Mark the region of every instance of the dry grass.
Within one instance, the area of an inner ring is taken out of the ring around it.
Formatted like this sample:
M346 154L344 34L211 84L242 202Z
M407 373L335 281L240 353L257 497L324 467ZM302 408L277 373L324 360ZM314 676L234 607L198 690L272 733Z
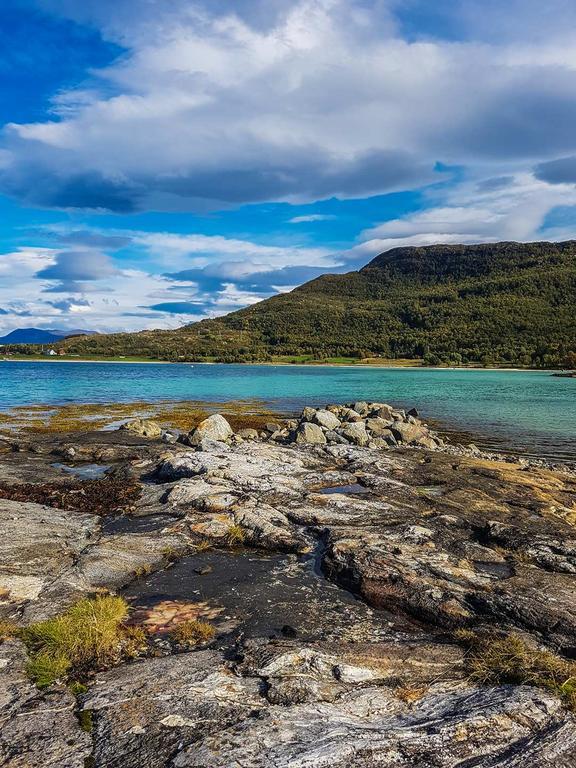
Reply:
M190 620L181 623L175 628L171 634L171 638L179 645L191 648L201 644L206 643L213 639L215 635L215 629L209 622L201 620Z
M243 546L246 540L246 533L243 527L237 524L233 524L228 528L225 539L227 546L234 548Z
M8 639L17 636L19 629L17 625L12 622L3 620L0 623L0 642L3 642Z
M576 663L564 659L548 651L531 648L519 635L513 633L503 636L491 634L477 634L468 630L459 630L455 634L457 640L467 648L467 663L471 679L485 685L498 685L504 683L532 685L544 688L558 694L569 709L576 712Z
M68 678L72 680L84 677L95 669L104 668L128 656L133 656L145 640L145 636L124 625L128 612L128 605L122 597L108 595L103 595L90 599L80 600L67 611L52 619L33 624L18 631L19 636L26 643L30 656L27 672L31 679L40 687L45 687L57 680Z

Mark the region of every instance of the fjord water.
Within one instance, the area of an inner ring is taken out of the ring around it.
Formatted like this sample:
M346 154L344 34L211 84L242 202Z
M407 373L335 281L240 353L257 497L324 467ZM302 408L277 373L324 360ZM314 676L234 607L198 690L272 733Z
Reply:
M576 458L576 379L553 377L549 372L454 369L421 369L252 365L58 363L60 362L0 362L0 409L37 404L98 403L173 400L193 400L213 403L240 400L259 401L280 412L295 412L305 404L316 405L362 399L388 402L404 408L417 407L423 418L432 420L451 430L467 432L482 446L560 458Z

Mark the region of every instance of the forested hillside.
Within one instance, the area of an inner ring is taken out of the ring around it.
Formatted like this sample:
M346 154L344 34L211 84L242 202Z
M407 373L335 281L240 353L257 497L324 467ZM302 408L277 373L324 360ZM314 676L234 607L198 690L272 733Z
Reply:
M69 339L60 344L71 354L142 355L165 360L189 360L254 361L289 355L311 355L317 359L337 356L403 358L423 358L426 364L479 362L486 365L497 364L544 367L571 366L576 360L576 241L561 243L503 243L468 246L450 245L394 249L380 255L358 272L322 276L286 294L281 294L218 319L201 321L174 331L151 331Z

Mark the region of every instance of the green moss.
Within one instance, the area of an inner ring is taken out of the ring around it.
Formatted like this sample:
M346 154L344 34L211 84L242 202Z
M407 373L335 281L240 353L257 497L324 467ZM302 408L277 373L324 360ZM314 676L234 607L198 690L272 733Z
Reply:
M81 710L78 714L78 719L82 730L90 734L93 730L93 714L91 710Z

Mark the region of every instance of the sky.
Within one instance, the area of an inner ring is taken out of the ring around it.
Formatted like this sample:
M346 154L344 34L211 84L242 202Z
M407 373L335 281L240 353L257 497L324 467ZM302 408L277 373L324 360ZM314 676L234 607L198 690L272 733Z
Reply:
M0 334L22 327L106 331L170 328L236 310L324 273L356 270L382 251L403 245L575 239L576 235L576 4L569 0L327 0L4 0L0 12Z

